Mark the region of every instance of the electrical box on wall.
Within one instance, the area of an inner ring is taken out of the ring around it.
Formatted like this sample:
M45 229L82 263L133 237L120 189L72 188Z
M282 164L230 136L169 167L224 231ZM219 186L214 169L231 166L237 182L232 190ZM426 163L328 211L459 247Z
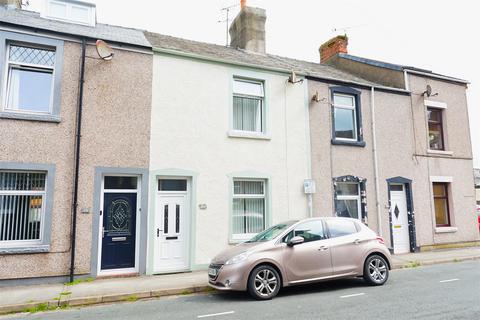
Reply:
M304 182L304 193L307 194L313 194L316 192L316 188L315 181L312 179L305 179Z

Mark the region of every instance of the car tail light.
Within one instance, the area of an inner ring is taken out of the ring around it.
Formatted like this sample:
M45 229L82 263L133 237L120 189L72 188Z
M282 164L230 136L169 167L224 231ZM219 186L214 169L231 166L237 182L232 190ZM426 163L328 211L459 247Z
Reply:
M377 236L376 238L379 243L381 244L385 244L384 240L381 236Z

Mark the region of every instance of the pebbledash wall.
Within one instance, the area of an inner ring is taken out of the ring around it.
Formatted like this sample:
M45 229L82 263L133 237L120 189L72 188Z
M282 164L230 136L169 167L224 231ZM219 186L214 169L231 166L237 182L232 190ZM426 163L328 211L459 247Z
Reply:
M266 182L266 227L281 221L308 217L307 200L303 190L303 182L309 175L308 111L306 101L306 82L293 85L287 82L289 73L265 71L181 56L174 53L155 52L153 65L152 128L150 148L151 199L150 204L149 273L155 273L154 262L158 254L155 244L155 221L161 213L154 198L157 192L158 177L171 176L191 178L193 182L191 209L191 269L205 267L218 252L230 244L236 243L231 234L232 192L234 178L261 179ZM238 135L231 131L233 84L234 77L259 80L264 84L266 115L266 133L260 136ZM199 209L199 204L206 205Z
M140 248L146 253L146 216L149 155L152 63L151 48L125 45L121 47L110 41L115 53L114 59L107 61L96 58L95 39L88 39L87 44L83 106L83 119L79 182L79 197L77 215L77 242L75 274L91 274L95 276L97 272L95 267L98 257L98 243L94 237L99 233L92 226L98 226L101 182L105 174L134 174L146 181L141 188L140 208L144 209L140 218L139 232ZM32 36L29 28L22 27L14 28L9 27L9 31L1 30L2 41L20 40L23 44L57 46L55 71L57 79L53 97L58 97L58 104L54 105L58 113L51 117L40 117L0 112L0 150L0 170L35 170L47 173L46 212L44 242L41 246L22 248L0 247L0 279L0 283L8 284L23 278L27 284L30 278L65 277L69 273L71 249L70 245L72 217L71 213L74 159L74 145L81 53L80 36L38 31ZM139 272L145 272L146 256L142 254L138 263ZM142 95L132 94L132 88L141 88ZM5 61L4 50L1 61ZM13 14L22 14L19 10Z
M366 187L364 199L367 215L367 222L370 227L383 235L388 246L392 248L388 184L387 180L400 177L411 181L411 187L415 232L412 250L422 247L448 243L478 241L479 237L478 229L473 218L474 206L474 193L472 173L472 156L464 85L432 79L420 76L410 75L408 80L411 93L380 90L374 90L375 125L377 149L379 206L377 206L373 145L372 108L372 93L371 88L352 86L348 88L358 91L361 104L361 118L364 146L336 145L332 143L332 90L339 86L326 84L309 78L309 93L311 97L318 92L323 101L318 102L310 101L310 124L312 152L312 175L317 185L317 192L314 196L314 215L328 216L335 212L333 178L351 176L363 179ZM427 151L428 131L426 105L430 99L446 106L444 117L446 152ZM451 227L436 227L432 185L436 181L449 182L449 203ZM439 94L434 97L424 98L423 92L428 84ZM381 221L379 226L378 215Z

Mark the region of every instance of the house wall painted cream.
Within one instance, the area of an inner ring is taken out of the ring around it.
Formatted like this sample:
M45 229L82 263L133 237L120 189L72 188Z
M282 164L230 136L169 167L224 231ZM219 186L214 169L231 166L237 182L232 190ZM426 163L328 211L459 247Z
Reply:
M306 197L303 190L303 180L309 177L309 155L307 110L305 101L306 83L293 85L287 82L288 75L284 74L245 69L224 64L217 64L157 53L154 57L150 157L150 172L154 175L158 170L177 169L190 171L196 173L196 202L192 204L196 223L192 226L195 231L192 266L209 264L211 258L230 243L229 230L229 218L231 201L230 177L256 175L268 177L271 192L268 201L271 205L269 212L271 223L306 217L308 213ZM265 84L268 139L256 139L232 137L228 136L232 101L232 80L234 76L263 80ZM198 204L207 204L207 210L198 210ZM151 185L152 198L157 185ZM151 240L149 254L154 255ZM158 214L150 209L150 215Z

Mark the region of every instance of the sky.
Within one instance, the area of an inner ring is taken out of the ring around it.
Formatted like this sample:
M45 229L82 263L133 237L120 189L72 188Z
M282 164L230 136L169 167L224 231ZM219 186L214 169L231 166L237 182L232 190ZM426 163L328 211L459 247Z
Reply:
M327 40L338 34L346 33L349 38L348 52L354 55L431 70L470 81L467 92L474 157L474 165L480 168L480 65L478 32L480 28L477 2L468 0L421 0L405 0L399 1L377 0L337 0L333 1L311 0L247 0L247 5L266 9L267 14L266 31L266 44L268 53L315 62L319 61L318 47ZM230 19L238 13L240 0L156 0L140 0L130 1L108 0L90 0L97 5L97 22L137 28L188 39L225 45L226 41L226 32L225 21L225 12L220 9L237 4L230 11ZM30 0L29 10L39 11L43 0Z

